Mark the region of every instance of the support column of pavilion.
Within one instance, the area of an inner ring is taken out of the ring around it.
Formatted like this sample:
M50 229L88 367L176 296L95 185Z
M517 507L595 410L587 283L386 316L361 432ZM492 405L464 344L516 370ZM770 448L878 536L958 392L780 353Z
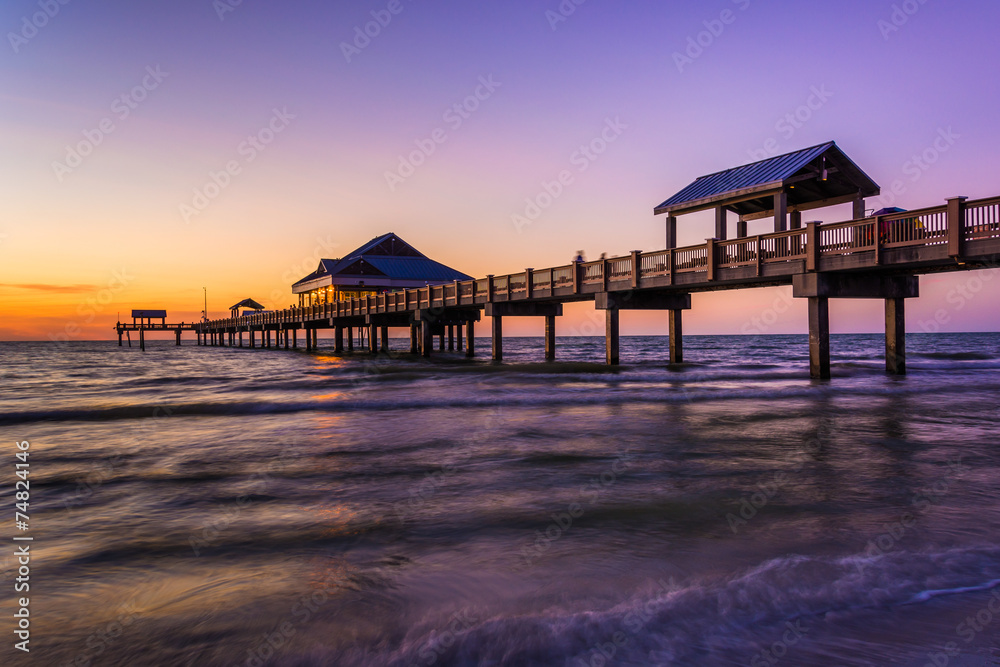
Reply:
M389 327L409 327L411 331L411 351L412 347L413 323L411 317L408 313L383 313L365 316L364 325L368 332L368 351L372 354L382 353L387 355L390 351L389 340ZM341 352L343 343L339 343Z
M691 296L687 293L660 291L622 291L620 292L603 292L595 294L595 308L605 311L606 333L606 364L611 365L618 365L620 360L619 310L665 310L669 312L669 363L681 363L683 359L682 312L691 308Z
M818 379L829 379L831 375L830 360L829 298L844 298L885 299L885 325L886 369L888 373L901 375L906 373L905 330L905 299L919 297L919 276L889 276L865 273L807 273L795 275L793 279L793 297L808 299L809 322L810 370L811 377Z
M562 303L546 302L499 302L485 304L485 315L492 318L492 360L501 361L503 357L503 317L545 317L545 357L547 361L555 360L556 340L555 318L563 314ZM470 329L468 336L471 349L474 332Z
M475 356L474 333L474 324L482 318L479 307L467 307L434 308L415 310L407 324L410 328L410 349L411 353L429 357L434 346L434 336L438 337L438 350L444 352L446 343L449 350L462 350L464 341L465 356L470 358ZM462 326L466 328L463 342Z

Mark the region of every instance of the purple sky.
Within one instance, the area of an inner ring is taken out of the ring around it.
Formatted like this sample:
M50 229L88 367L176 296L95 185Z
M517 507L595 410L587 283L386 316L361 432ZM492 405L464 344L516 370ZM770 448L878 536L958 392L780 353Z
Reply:
M703 174L834 139L884 190L899 180L905 191L897 200L868 203L920 208L959 194L975 198L1000 194L997 170L1000 6L984 2L686 2L437 2L409 0L343 3L212 0L84 2L6 0L0 9L5 44L0 49L0 135L4 139L0 176L7 213L0 221L0 338L42 338L79 315L81 303L111 289L80 336L106 338L118 312L134 307L165 307L179 319L196 317L207 286L213 314L249 295L275 307L291 304L290 283L313 268L315 258L337 256L386 231L394 231L434 258L476 276L563 264L581 248L590 256L663 248L663 220L652 216L652 207ZM922 298L908 305L909 330L923 331L940 308L947 313L946 330L1000 330L1000 295L990 274L923 277ZM692 333L736 333L783 301L784 288L696 296L686 327ZM881 303L835 303L832 314L834 331L879 331ZM681 218L680 244L698 243L713 232L710 215ZM804 304L791 303L766 329L775 332L805 331ZM528 204L566 169L573 179L536 217ZM624 317L625 333L664 333L659 315ZM560 333L586 332L591 305L569 308ZM389 20L367 43L354 37L375 17ZM851 217L848 208L820 210L810 218L835 221ZM587 156L578 149L603 135L609 141L603 154ZM510 332L536 333L541 324L527 321ZM412 171L399 163L424 146ZM256 148L246 139L253 134L269 140ZM81 145L88 155L73 159L70 149Z

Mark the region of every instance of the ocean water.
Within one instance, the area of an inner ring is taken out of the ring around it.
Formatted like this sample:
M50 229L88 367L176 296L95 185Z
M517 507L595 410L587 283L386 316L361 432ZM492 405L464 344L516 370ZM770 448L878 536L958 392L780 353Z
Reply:
M0 343L3 536L0 551L3 665L593 665L1000 665L1000 334L909 335L907 377L886 376L880 335L834 335L832 381L809 380L806 336L687 336L684 366L666 365L666 337L623 337L621 368L605 368L601 338L558 339L558 363L543 363L541 339L508 339L503 365L488 362L488 339L477 340L480 360L444 352L424 361L395 350L390 357L150 343L146 353L109 343ZM30 655L14 650L14 534L15 442L30 441Z

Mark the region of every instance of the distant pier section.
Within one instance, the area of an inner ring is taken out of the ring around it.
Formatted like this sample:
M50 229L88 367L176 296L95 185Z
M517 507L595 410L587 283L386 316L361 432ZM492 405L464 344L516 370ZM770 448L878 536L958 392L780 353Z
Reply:
M132 322L117 322L115 328L117 333L119 346L123 346L123 335L127 338L129 347L131 347L131 332L138 332L140 350L145 350L145 332L150 331L160 332L165 331L173 331L175 335L176 345L181 345L181 331L197 331L198 323L166 323L166 311L153 309L133 309L131 314Z

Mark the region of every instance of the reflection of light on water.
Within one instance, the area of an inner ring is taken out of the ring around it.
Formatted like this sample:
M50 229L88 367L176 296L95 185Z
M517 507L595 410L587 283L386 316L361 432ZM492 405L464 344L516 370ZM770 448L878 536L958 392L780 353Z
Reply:
M347 396L345 392L336 391L331 393L316 395L310 397L314 400L322 401L323 400L334 400L341 399Z
M358 512L345 505L327 506L317 506L299 506L305 522L317 524L320 528L320 532L323 537L339 537L360 534L360 530L348 528L358 519Z

